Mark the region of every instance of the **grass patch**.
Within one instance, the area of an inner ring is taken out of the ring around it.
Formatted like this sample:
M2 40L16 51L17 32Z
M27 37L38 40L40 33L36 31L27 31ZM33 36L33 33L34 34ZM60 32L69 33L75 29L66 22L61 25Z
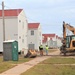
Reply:
M50 58L40 63L44 63L53 64L75 64L75 58L71 58L59 57L52 57L54 58Z
M18 61L3 61L3 59L4 58L0 57L0 73L1 73L13 67L18 65L19 64L32 60L32 58L26 58L20 57Z
M48 59L38 64L24 73L20 75L75 75L75 65L53 65L57 63L60 64L75 64L75 59L73 58L51 58L49 59Z
M52 65L44 64L42 65L38 65L33 68L32 68L26 72L21 75L75 75L75 66L58 66Z

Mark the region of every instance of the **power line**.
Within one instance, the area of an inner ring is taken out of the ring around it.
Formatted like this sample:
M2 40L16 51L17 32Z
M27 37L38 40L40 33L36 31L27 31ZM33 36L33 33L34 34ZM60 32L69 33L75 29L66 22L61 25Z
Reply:
M32 21L35 21L35 20L32 19L21 14L20 15ZM11 8L5 5L4 7L11 9ZM17 9L17 11L18 11L18 10ZM36 21L36 22L37 22L38 21Z
M29 17L23 16L25 15L19 14L22 16L32 21L37 22L36 20L32 19ZM40 24L43 25L44 25L52 27L56 27L56 25L47 24L43 23ZM10 6L5 5L3 6L9 9L13 9L9 7ZM18 11L17 9L17 13L18 15ZM57 26L58 28L60 27L58 26ZM1 3L0 5L2 5ZM54 24L53 22L52 24Z

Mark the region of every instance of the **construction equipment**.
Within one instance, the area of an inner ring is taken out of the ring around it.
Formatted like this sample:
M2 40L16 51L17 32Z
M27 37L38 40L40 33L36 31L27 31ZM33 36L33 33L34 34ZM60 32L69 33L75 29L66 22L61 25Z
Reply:
M37 52L34 50L30 49L31 50L28 50L27 54L23 57L27 58L33 58L37 56Z
M66 53L74 53L75 51L75 28L72 26L64 22L63 23L63 36L62 45L60 49L61 53L64 53L62 54L66 55ZM73 34L74 35L67 35L66 37L67 29L71 31Z

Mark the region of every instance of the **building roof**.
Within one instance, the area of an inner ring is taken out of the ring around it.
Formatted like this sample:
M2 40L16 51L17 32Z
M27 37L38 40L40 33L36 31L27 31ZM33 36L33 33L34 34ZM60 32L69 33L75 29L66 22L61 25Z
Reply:
M4 16L7 16L5 17L10 16L18 16L23 9L8 9L4 10ZM0 10L0 17L2 17L2 10Z
M53 39L50 37L55 37L55 34L42 34L43 37L44 35L44 37L42 41L43 43L47 42L47 39L49 36L51 41Z
M43 43L47 42L47 39L49 36L51 41L53 37L55 37L60 40L62 40L62 38L55 34L42 34L42 36L44 36L43 40L42 41Z
M38 28L40 23L28 23L28 28L31 29Z
M55 34L42 34L42 36L47 37L55 37Z
M46 42L48 37L50 37L50 40L52 40L51 36L52 37L55 37L55 34L43 34L41 35L45 37L43 38L42 42L45 43Z

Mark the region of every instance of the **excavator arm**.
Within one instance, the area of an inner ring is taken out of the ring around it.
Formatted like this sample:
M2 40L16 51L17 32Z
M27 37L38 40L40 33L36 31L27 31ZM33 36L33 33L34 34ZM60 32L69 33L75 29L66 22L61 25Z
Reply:
M64 44L66 44L66 29L70 30L75 36L75 28L72 26L64 22L63 23L63 36Z
M75 38L75 28L69 24L68 24L64 22L63 23L63 39L62 43L63 43L60 49L62 54L63 52L65 56L68 51L70 52L74 50L75 52L75 40L71 39L74 38ZM74 35L66 36L67 29L71 31Z

